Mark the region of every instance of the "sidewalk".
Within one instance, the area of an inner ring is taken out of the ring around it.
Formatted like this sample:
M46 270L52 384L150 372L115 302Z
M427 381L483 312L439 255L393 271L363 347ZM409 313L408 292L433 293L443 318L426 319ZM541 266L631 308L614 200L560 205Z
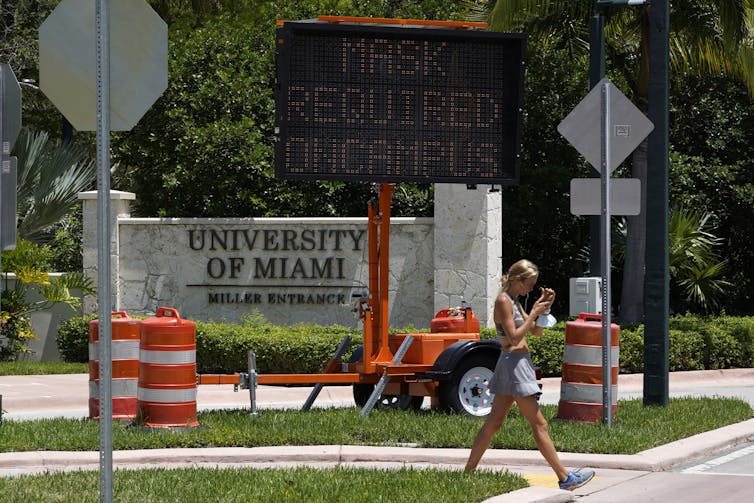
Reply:
M631 455L560 453L561 460L569 467L585 466L598 469L595 481L571 493L557 489L554 476L538 452L491 449L484 456L479 468L511 470L525 475L533 487L492 498L487 502L562 502L593 497L617 485L641 478L642 487L651 487L652 477L645 477L754 439L754 419ZM163 449L113 452L113 465L117 468L197 466L288 466L299 464L326 466L352 465L389 467L405 465L462 469L468 455L468 449L430 449L407 447L344 446L336 446L181 449ZM37 417L86 417L88 413L88 375L72 375L0 377L0 391L5 419L29 419ZM754 368L733 370L672 373L670 377L670 396L724 395L739 397L754 405ZM99 469L99 452L26 452L22 453L0 453L0 476L38 472L46 470ZM232 385L199 386L197 399L198 409L249 408L249 393L245 389L234 393ZM300 408L308 396L311 388L259 386L257 398L259 408ZM326 386L315 403L314 407L354 406L349 386ZM642 375L620 375L618 384L620 399L642 396ZM543 403L558 403L560 378L543 379ZM605 499L584 499L584 501L611 501L612 496L604 494ZM662 478L657 478L658 490L668 483Z

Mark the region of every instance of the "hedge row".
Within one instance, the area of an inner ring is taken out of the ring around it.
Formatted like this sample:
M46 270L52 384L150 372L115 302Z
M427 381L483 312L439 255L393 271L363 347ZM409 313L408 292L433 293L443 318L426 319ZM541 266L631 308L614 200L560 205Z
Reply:
M694 315L670 317L669 322L669 371L706 370L733 368L754 368L754 317L705 317ZM565 333L565 322L545 331L542 337L528 339L533 359L542 369L545 376L558 376L561 372ZM644 325L627 325L620 328L619 355L620 372L625 373L643 373L644 351Z
M248 318L240 324L197 322L196 336L197 352L197 369L199 373L229 373L245 371L248 367L247 355L249 350L255 351L258 370L263 373L315 373L320 371L345 336L351 336L352 344L342 359L346 362L352 351L362 344L362 332L358 329L339 326L322 326L307 324L288 326L274 326L261 319ZM669 370L674 371L754 367L754 317L705 317L689 315L672 317L669 321ZM561 371L566 323L562 322L545 331L541 338L529 337L529 343L535 363L541 367L545 376L558 376ZM60 353L66 362L88 362L88 324L95 316L72 318L60 325L57 341ZM644 326L621 326L620 337L620 369L623 374L643 372L644 343ZM495 338L495 329L482 328L481 338Z

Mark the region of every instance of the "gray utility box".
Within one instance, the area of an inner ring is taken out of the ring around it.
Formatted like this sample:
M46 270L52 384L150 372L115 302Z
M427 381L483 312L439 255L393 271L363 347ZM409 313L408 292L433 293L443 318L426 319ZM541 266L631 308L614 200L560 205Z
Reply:
M569 283L569 316L577 316L579 313L602 314L602 277L580 277L578 278L570 278Z

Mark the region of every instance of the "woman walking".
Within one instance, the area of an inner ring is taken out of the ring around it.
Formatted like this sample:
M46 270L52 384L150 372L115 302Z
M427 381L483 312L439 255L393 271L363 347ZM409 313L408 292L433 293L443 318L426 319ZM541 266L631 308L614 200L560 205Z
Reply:
M475 439L465 470L473 472L488 447L493 436L501 427L513 404L517 404L521 413L529 423L538 449L557 476L560 489L573 490L589 482L594 476L594 471L580 469L569 472L561 462L549 434L547 422L541 412L537 399L540 392L526 338L527 332L539 337L544 329L536 324L537 317L548 314L556 293L550 288L541 288L541 295L527 314L517 298L527 295L533 290L539 275L538 267L527 260L520 260L511 266L501 280L501 291L495 302L494 311L494 321L502 350L488 388L494 395L491 411Z

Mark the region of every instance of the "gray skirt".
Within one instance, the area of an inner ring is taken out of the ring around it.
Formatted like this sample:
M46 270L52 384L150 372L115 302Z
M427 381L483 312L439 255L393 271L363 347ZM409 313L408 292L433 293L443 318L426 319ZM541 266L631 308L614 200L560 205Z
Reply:
M536 380L536 376L534 366L531 359L530 353L510 353L502 350L495 368L494 374L489 383L489 389L492 394L496 394L511 395L515 397L523 397L542 394Z

